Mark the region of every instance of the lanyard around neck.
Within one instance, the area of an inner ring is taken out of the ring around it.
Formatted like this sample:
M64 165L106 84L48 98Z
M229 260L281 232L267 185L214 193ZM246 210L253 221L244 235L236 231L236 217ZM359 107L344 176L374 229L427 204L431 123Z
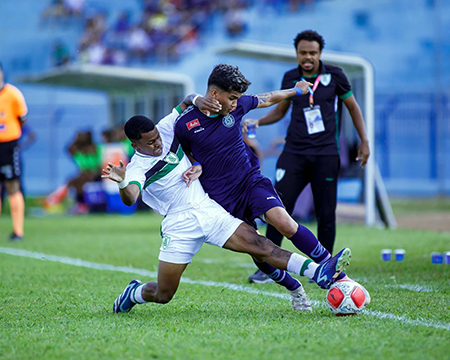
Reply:
M310 92L309 100L309 104L312 109L314 106L314 93L318 86L322 75L321 73L320 75L318 75L314 83L312 88L310 87L308 88L309 94ZM304 77L302 77L301 80L306 81Z

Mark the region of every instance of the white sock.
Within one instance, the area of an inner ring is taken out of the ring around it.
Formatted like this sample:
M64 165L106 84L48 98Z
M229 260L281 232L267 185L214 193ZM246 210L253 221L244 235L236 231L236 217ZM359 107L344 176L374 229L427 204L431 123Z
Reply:
M287 266L287 270L290 272L303 276L306 268L307 268L312 261L304 256L301 255L296 253L292 253L291 257L289 259Z
M315 263L311 260L297 253L293 253L290 258L287 265L287 270L298 275L305 276L311 279L313 276L319 264Z
M312 279L316 271L316 270L319 266L320 265L316 263L312 261L312 262L309 263L304 271L304 273L303 275L311 279Z
M135 290L131 297L131 300L135 303L139 304L148 302L149 301L145 301L142 296L142 289L145 284L138 286Z

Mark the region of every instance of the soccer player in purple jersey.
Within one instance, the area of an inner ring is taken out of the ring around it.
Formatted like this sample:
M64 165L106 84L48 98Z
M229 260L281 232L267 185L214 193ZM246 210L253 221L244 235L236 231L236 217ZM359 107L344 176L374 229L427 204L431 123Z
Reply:
M183 174L191 167L191 163L185 154L174 134L174 122L184 108L193 102L191 94L167 116L156 125L149 119L143 116L134 116L124 125L124 130L136 152L125 169L123 162L116 164L109 163L102 176L118 183L122 201L129 206L135 203L140 195L145 203L164 217L161 226L161 236L163 240L160 250L157 281L152 281L145 284L134 278L116 300L113 307L114 312L128 312L137 304L149 302L168 303L176 293L182 274L204 242L237 252L247 253L260 261L266 261L276 267L309 277L322 287L327 287L349 262L350 250L346 249L326 263L319 265L299 254L292 253L276 246L272 242L260 235L249 225L233 217L207 195L198 181L187 187L182 178ZM311 305L302 286L292 293L293 309L302 310L311 310ZM197 101L200 107L210 109L220 106L209 97ZM201 174L201 166L195 165L197 169Z
M207 97L218 100L222 108L218 113L205 114L195 106L188 107L178 119L175 126L175 132L186 153L191 155L191 161L201 163L202 173L201 177L193 166L183 176L188 184L199 177L203 187L210 197L221 205L234 216L256 227L255 219L260 218L272 225L281 233L293 242L294 246L316 262L323 263L331 259L331 255L319 242L312 232L305 227L296 223L285 209L270 180L261 174L259 161L243 140L241 129L242 117L252 109L268 107L288 98L307 94L310 83L303 81L297 82L294 88L274 91L256 95L243 95L251 84L236 67L226 64L219 64L213 70L208 80ZM283 270L281 272L268 264L255 261L256 266L273 280L291 291L298 288L302 285ZM343 272L337 279L345 277Z

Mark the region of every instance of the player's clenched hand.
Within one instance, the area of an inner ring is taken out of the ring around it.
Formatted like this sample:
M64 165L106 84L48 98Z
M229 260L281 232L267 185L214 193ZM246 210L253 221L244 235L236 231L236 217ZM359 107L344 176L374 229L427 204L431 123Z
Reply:
M201 111L208 116L212 113L218 113L222 108L221 104L215 99L209 97L205 97L199 96L196 101L196 105L199 109Z
M123 160L119 160L119 165L115 165L109 162L106 168L107 169L102 169L103 174L100 176L103 178L107 178L119 183L123 181L125 178L125 167L122 161Z
M200 177L202 173L202 166L200 165L193 165L181 175L184 181L187 185L189 187L192 182Z
M298 82L297 82L295 86L296 87L298 87L302 89L302 93L303 95L307 94L309 90L308 89L313 86L313 84L309 82L302 80Z

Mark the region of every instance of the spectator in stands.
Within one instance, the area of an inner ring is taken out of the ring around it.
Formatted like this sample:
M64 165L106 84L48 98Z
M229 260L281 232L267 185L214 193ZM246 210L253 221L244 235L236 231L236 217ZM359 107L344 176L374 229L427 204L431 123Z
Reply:
M144 29L140 26L134 26L131 30L128 37L127 48L129 52L131 58L136 58L136 57L142 61L146 59L152 49L154 45L152 40Z
M296 12L300 10L301 9L305 9L311 5L313 4L314 0L289 0L289 11L292 12Z
M70 16L75 17L81 18L84 14L85 8L85 0L64 0L64 4L67 11Z
M110 47L115 55L118 49L122 51L126 49L126 40L132 25L130 12L126 11L122 11L119 15L112 28L107 30L105 36L105 40L109 49Z
M130 140L127 137L124 131L123 125L117 125L116 127L112 129L113 134L115 141L117 141L121 143L125 150L129 158L131 158L134 153L134 149L131 144Z
M123 50L106 47L104 51L102 61L101 59L101 64L110 65L124 65L126 62L126 58L127 60L126 54Z
M107 28L106 19L106 14L104 13L94 15L90 16L86 19L84 32L79 43L87 47L94 46L94 44L98 44L102 42L104 38Z
M79 63L88 63L89 61L88 43L86 42L80 42L79 48L77 52L77 58L76 58Z
M69 146L69 152L72 156L79 169L79 174L67 183L68 188L74 188L76 192L76 204L71 212L76 214L83 213L87 213L89 210L85 202L84 197L83 186L88 182L97 181L101 181L101 160L98 146L95 145L92 139L92 133L89 131L77 133L76 140Z
M229 36L234 37L243 35L246 30L247 26L245 19L246 18L245 13L245 3L239 0L234 0L229 3L229 6L226 11L224 16L227 32Z
M55 22L59 21L58 20L67 18L68 14L68 12L64 4L64 0L52 0L51 4L46 8L44 10L42 14L41 15L41 20L40 18L41 24L45 24L48 20L52 20Z
M109 56L108 52L107 54L107 49L103 43L99 40L96 40L88 44L87 50L88 58L89 63L94 64L102 64Z
M84 13L85 4L85 0L52 0L50 5L46 8L41 15L41 22L45 22L49 19L56 21L62 20L66 22L71 18L82 18Z
M132 153L130 157L129 151L128 144L121 141L118 136L119 134L116 128L112 128L102 132L103 142L99 146L99 151L101 162L101 166L103 169L107 167L109 163L118 163L122 162L126 166L134 152L134 148ZM102 178L102 184L103 190L110 194L118 194L117 187L110 185L114 185L110 182ZM123 128L122 124L120 127Z
M350 84L342 69L321 62L320 58L325 40L315 31L307 30L298 34L294 40L298 63L297 67L285 73L282 83L282 89L289 89L294 82L304 79L314 84L308 96L296 96L281 102L272 110L258 120L260 126L274 123L282 119L292 105L291 122L287 133L286 144L277 164L275 189L282 194L282 199L287 211L292 214L296 199L309 182L312 188L318 227L318 239L328 251L332 253L335 240L336 228L337 183L340 166L338 137L343 103L348 109L361 141L356 160L360 160L362 168L366 165L370 152L363 116L352 92ZM273 226L268 225L266 234L275 244L280 245L283 237ZM250 281L264 276L258 272L249 277Z
M21 172L19 140L22 134L22 126L24 125L27 113L27 106L24 98L21 92L14 86L5 82L3 68L0 63L0 187L4 186L6 190L9 200L13 231L9 238L11 241L22 240L24 235L24 217L25 205L20 183ZM1 202L0 204L0 214L1 212Z
M67 47L61 40L58 40L54 43L52 57L53 66L57 67L66 65L70 63L70 55L69 51Z
M127 11L122 11L119 15L119 16L114 26L114 31L119 34L125 34L131 27L131 20L130 13Z
M107 27L106 14L102 13L87 17L85 31L81 38L77 58L84 62L107 64L123 64L137 60L144 62L156 60L160 62L176 61L183 55L192 51L199 43L200 33L206 30L214 14L224 13L227 31L232 37L244 34L247 27L244 12L251 2L247 0L234 0L230 3L225 1L191 0L169 0L165 1L151 0L141 0L142 8L142 13L137 22L133 24L130 12L125 10L121 12L117 20L111 27ZM71 2L77 2L83 0L65 0ZM58 0L64 5L64 0ZM84 7L82 13L87 13Z

